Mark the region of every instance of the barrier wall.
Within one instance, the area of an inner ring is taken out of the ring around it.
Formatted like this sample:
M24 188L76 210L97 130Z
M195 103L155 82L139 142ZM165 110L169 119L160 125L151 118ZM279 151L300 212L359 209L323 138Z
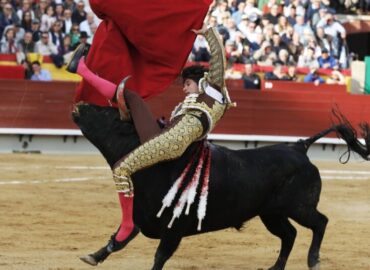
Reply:
M287 88L283 91L271 91L267 90L257 91L245 90L240 87L241 82L232 81L228 82L231 99L237 103L237 108L231 108L226 114L224 118L212 133L227 134L244 134L288 136L309 136L330 126L332 117L331 110L336 104L354 125L362 121L370 122L370 96L360 95L352 95L345 93L337 93L333 91L322 91L318 88L311 91ZM0 128L32 128L73 129L77 128L70 118L70 112L73 107L72 102L76 84L63 82L37 82L13 80L0 80ZM179 83L175 83L164 93L148 101L148 102L156 116L163 116L168 119L172 109L183 99L182 87Z

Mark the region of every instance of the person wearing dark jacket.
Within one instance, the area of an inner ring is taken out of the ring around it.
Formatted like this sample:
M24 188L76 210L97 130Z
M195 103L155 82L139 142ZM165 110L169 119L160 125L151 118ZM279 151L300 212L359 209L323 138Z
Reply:
M258 74L254 73L253 71L253 67L252 63L249 63L245 64L244 72L242 76L242 79L244 83L244 88L248 90L249 89L258 89L259 91L261 84L261 80Z

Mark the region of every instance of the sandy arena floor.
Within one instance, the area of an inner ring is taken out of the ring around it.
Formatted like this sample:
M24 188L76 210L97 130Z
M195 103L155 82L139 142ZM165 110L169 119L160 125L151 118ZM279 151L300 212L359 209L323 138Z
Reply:
M12 154L14 155L0 155L0 269L39 269L60 270L93 269L78 259L80 255L94 251L103 245L119 223L120 215L116 196L109 169L104 160L98 156L73 156ZM321 200L319 208L330 220L321 250L321 269L343 269L370 270L370 163L357 161L354 165L343 165L336 163L316 163L321 170L324 179ZM183 239L179 249L166 265L165 269L186 270L210 269L235 270L244 269L249 270L266 269L274 263L279 251L280 241L270 234L257 217L249 222L241 233L231 229ZM111 256L107 261L100 265L97 269L150 269L158 242L139 235L126 249ZM288 270L297 270L306 269L306 258L311 238L310 231L297 225L298 233L297 239L287 267Z

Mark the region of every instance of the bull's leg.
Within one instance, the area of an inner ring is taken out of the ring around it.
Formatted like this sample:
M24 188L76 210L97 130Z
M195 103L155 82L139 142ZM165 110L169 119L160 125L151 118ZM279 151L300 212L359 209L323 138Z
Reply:
M152 270L161 270L166 262L173 254L176 250L180 243L182 238L182 234L177 230L174 228L167 231L166 232L162 237L160 243L158 247L155 255L154 264Z
M260 217L262 221L268 230L273 234L281 239L281 248L279 256L275 264L268 270L284 270L288 258L293 246L297 232L296 230L286 217L274 216L268 215L264 215Z
M296 215L291 218L303 226L308 228L313 231L313 236L308 256L308 263L309 269L319 269L319 253L321 245L324 235L327 223L328 223L328 219L325 215L321 214L318 210L313 208L309 208L302 211L302 210Z

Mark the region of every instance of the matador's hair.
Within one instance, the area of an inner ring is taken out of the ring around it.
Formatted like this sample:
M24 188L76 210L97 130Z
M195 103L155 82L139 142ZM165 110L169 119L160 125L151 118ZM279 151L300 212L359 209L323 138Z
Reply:
M194 65L184 68L181 74L184 83L186 79L190 79L198 83L200 79L204 77L204 73L207 72L208 72L208 68L205 67L201 65Z

